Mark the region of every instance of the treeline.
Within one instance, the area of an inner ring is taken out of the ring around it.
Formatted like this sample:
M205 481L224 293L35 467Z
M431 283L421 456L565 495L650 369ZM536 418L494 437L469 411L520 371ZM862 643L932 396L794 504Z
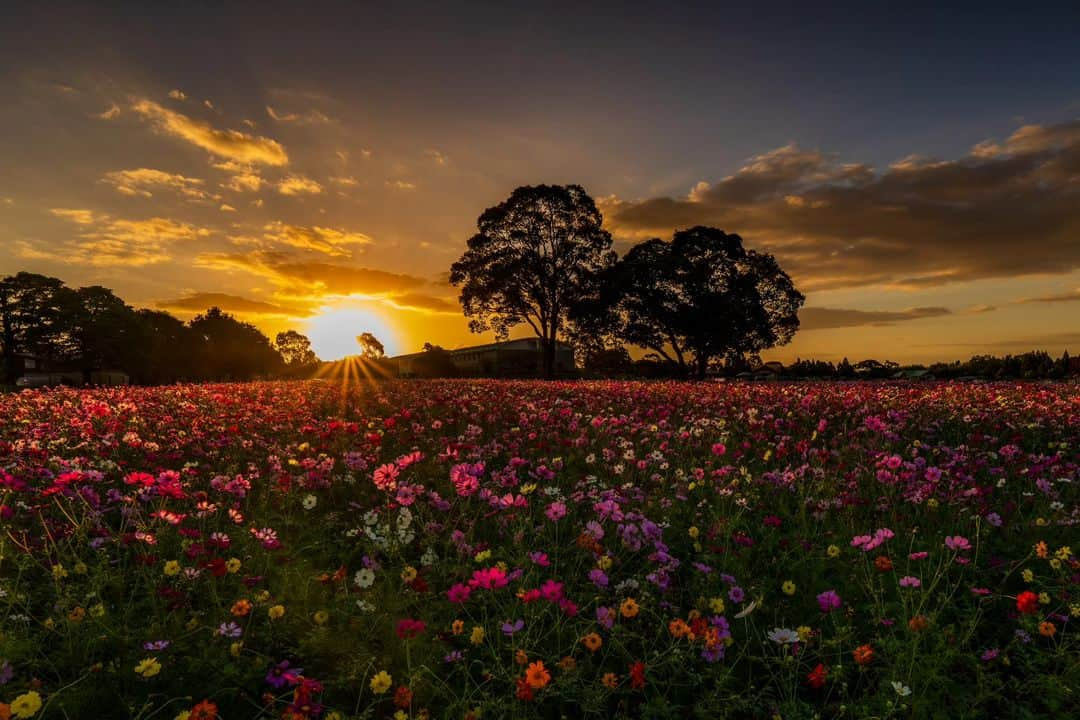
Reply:
M12 385L21 374L36 372L79 374L88 383L95 372L125 372L133 383L158 384L182 381L247 380L258 378L302 376L319 364L307 338L295 331L280 332L273 342L254 326L213 307L186 323L164 311L132 308L109 289L101 286L70 288L60 279L37 274L22 272L0 279L0 351L3 361L0 382Z
M845 358L839 363L800 359L785 368L783 374L798 377L827 378L852 378L863 377L875 379L890 378L900 374L908 377L931 376L938 379L975 378L986 379L1061 379L1077 373L1080 368L1066 350L1061 357L1055 359L1046 351L1032 351L1021 354L1000 356L976 355L965 361L940 362L923 365L902 365L891 361L863 360L853 364Z

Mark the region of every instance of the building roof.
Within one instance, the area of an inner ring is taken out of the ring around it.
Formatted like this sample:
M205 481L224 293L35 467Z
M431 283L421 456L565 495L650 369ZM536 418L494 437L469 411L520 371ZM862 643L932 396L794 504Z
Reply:
M540 338L531 337L529 338L521 338L500 342L455 348L445 350L452 356L470 353L503 350L532 350L539 351ZM390 360L410 359L422 356L426 353L422 351L413 353L404 354L391 357ZM572 350L571 345L560 341L556 341L556 350Z

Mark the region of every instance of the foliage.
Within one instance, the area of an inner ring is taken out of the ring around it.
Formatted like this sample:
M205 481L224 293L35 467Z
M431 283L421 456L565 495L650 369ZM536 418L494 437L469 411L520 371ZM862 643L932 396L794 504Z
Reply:
M194 718L559 717L1065 717L1075 713L1080 670L1077 526L1080 408L1075 386L1014 383L552 383L449 380L342 384L322 381L20 392L0 397L0 713L33 718Z
M601 273L615 262L611 236L602 226L602 217L591 197L578 185L557 186L540 185L517 188L506 201L484 211L477 221L478 232L469 239L466 252L451 268L450 283L461 287L460 302L474 332L494 331L497 337L505 339L513 327L526 323L542 341L544 374L550 378L554 371L555 343L569 328L569 314L575 305L596 294Z
M385 356L385 349L382 343L371 332L362 332L356 339L360 347L362 356L372 360L376 360Z
M652 350L666 360L703 377L713 358L737 358L789 342L799 325L797 312L805 300L771 255L744 248L740 236L701 226L675 233L670 243L655 238L632 247L609 274L609 306L619 329L616 333L626 342Z

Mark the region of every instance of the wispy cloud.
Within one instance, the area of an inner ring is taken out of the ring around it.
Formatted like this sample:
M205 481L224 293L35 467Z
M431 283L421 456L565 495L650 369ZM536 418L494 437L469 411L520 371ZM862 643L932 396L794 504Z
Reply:
M25 242L21 250L26 257L102 267L115 266L141 266L171 260L170 247L177 242L190 241L210 236L210 229L162 217L139 219L118 218L84 209L55 208L50 211L54 216L70 221L82 229L77 238L43 247Z
M101 180L123 194L133 196L152 197L155 190L162 189L172 190L192 200L207 200L215 198L204 189L204 180L149 168L132 169L108 172Z
M799 312L800 329L806 331L852 327L889 325L899 322L940 317L952 314L949 309L942 307L919 307L896 311L871 311L851 309L816 307L806 307Z
M284 148L275 140L230 129L217 129L207 123L168 109L148 99L141 99L132 104L132 110L152 123L158 131L184 140L218 156L245 163L256 163L274 166L288 165L288 156Z
M155 305L161 309L189 313L203 312L212 307L217 307L223 310L249 316L270 317L284 317L297 318L310 316L310 308L290 307L231 294L216 292L194 292L175 299L158 301Z
M296 174L286 176L277 185L278 192L284 195L291 196L309 194L320 194L323 190L322 186L317 182L305 176Z

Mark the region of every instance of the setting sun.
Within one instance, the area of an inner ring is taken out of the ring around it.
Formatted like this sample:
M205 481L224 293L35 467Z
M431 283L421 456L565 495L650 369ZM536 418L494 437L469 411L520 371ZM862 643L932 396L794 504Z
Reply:
M398 353L399 341L396 332L381 314L369 308L353 305L322 308L319 313L308 321L306 332L311 342L312 348L322 360L335 360L361 353L356 337L364 332L370 332L382 342L388 355Z

